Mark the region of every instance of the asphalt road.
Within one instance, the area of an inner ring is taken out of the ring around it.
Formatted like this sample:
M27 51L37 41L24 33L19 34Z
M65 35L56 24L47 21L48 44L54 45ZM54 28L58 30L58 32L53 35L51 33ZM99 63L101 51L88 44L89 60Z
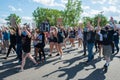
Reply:
M18 72L19 68L20 70L20 65L19 65L17 60L15 59L16 55L16 54L11 53L8 59L6 60L3 59L4 56L5 58L5 54L0 54L0 80L120 80L120 53L116 54L113 54L111 60L112 58L112 60L108 69L108 72L106 73L103 72L103 66L105 62L103 59L104 58L98 58L98 54L96 52L94 60L88 64L85 63L86 59L87 61L87 56L82 56L83 54L83 48L77 48L77 44L76 43L76 47L72 48L71 49L70 45L67 45L67 49L62 50L64 51L63 58L61 59L60 60L59 56L54 56L58 53L53 53L53 55L52 57L48 57L49 50L49 46L47 45L45 48L47 60L45 63L42 63L37 66L33 66L35 65L28 59L27 59L25 67L25 70L22 72ZM32 55L33 53L33 49L31 53Z

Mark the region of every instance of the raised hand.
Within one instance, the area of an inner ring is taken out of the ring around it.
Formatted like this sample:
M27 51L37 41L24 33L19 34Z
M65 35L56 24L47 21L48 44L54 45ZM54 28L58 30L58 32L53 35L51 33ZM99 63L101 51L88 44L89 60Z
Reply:
M100 23L101 22L101 18L99 16L98 18L98 23Z
M112 16L110 19L110 20L114 25L114 20Z

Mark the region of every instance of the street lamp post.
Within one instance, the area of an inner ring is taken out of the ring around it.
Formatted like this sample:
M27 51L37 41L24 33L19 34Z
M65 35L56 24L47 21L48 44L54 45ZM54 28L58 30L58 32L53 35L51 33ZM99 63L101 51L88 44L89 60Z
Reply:
M101 16L101 18L104 11L102 11L100 12Z

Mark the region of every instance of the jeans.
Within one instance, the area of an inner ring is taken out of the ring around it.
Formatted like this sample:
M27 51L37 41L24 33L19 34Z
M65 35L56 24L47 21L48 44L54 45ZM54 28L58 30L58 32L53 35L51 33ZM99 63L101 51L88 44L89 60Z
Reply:
M117 50L118 53L119 51L119 45L118 47L119 42L118 41L114 41L114 44Z
M17 43L17 51L16 49L17 56L20 62L21 60L22 62L22 44Z
M93 51L94 43L89 43L87 44L88 52L88 61L91 61L94 57Z

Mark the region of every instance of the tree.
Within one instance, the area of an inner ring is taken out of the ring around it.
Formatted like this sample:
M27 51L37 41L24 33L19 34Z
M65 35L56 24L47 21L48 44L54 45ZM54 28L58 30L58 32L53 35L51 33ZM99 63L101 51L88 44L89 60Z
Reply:
M97 23L98 17L102 17L101 18L100 26L103 27L108 23L107 18L103 15L97 14L99 15L95 15L93 22L93 26L96 27L97 25Z
M84 26L84 28L89 20L92 24L93 21L93 18L89 17L83 17L82 19Z
M108 23L107 18L103 15L97 14L99 15L95 15L95 17L90 18L92 17L84 17L82 18L84 26L86 26L86 24L89 20L91 22L92 26L96 27L97 25L98 16L99 17L101 17L100 27L101 25L102 27L106 25Z
M61 17L63 13L63 12L55 9L41 8L39 7L35 10L34 10L33 14L34 20L36 23L37 28L41 23L47 19L48 20L49 20L50 25L57 25L57 21L56 23L57 19L57 18Z
M63 13L65 13L63 15L63 19L64 25L74 26L77 25L80 18L81 12L82 14L81 1L79 0L68 0L68 4L67 2L66 7Z
M21 18L15 14L11 14L4 20L6 20L8 25L10 25L10 19L13 17L15 20L17 24L21 23Z

